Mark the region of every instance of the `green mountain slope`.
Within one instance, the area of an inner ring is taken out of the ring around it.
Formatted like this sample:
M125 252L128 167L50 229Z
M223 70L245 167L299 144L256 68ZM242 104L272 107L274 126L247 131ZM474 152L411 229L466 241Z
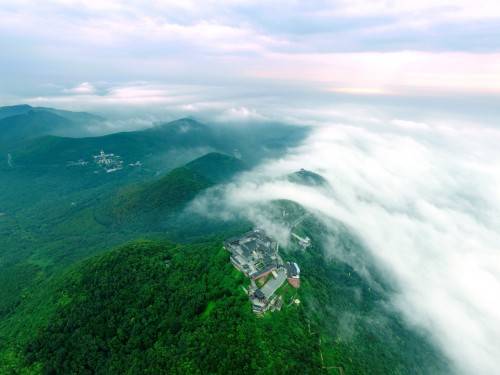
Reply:
M0 207L7 210L0 217L0 285L0 319L14 310L21 300L24 289L81 259L140 235L167 236L183 242L209 235L222 230L230 230L234 223L215 221L207 222L205 218L192 213L184 213L183 209L198 193L215 184L210 178L216 168L215 181L221 174L227 178L237 171L235 166L243 163L226 155L210 154L183 167L175 169L161 177L149 181L124 185L111 182L85 190L79 189L72 193L64 193L68 186L63 179L50 179L50 192L32 188L37 179L28 177L21 179L26 185L12 191L12 196L25 202L40 196L42 199L22 209L10 208L5 202ZM222 162L218 168L215 162L219 158ZM5 191L1 191L0 196L7 198Z
M384 288L374 280L369 283L354 269L344 262L324 256L320 238L327 232L313 218L303 221L300 230L313 237L313 245L305 252L291 245L283 254L286 259L300 263L302 286L297 291L286 285L284 293L286 303L282 310L258 318L251 313L249 301L240 288L249 282L229 263L228 253L221 248L221 239L210 242L180 245L147 241L136 242L84 262L43 287L41 293L7 325L16 332L17 352L14 345L0 354L4 368L25 368L36 373L66 374L87 372L96 374L142 373L168 374L241 373L270 374L274 373L365 374L450 374L446 362L428 342L423 334L409 329L399 315L389 307ZM359 243L342 227L334 234L347 252L360 252ZM290 303L295 297L302 302L298 305Z
M218 183L228 180L236 174L244 170L245 166L241 161L233 157L218 153L209 153L188 163L184 166L173 170L158 180L148 183L130 186L120 190L111 200L111 204L102 213L104 221L110 220L115 224L137 225L141 224L151 228L155 228L170 218L181 209L199 193L203 190Z
M78 112L63 110L47 107L33 107L24 103L19 105L7 106L0 107L0 119L6 118L8 117L26 114L30 112L49 112L57 115L73 122L83 124L93 122L102 121L106 120L103 117L93 114L85 112Z
M215 183L225 182L231 178L236 174L246 169L246 165L240 160L234 157L219 153L211 152L186 164L186 168L206 178Z
M281 313L259 319L251 312L247 297L240 288L245 279L228 262L228 253L215 243L179 246L149 242L137 242L90 260L66 275L55 288L59 297L56 310L36 336L29 339L25 351L28 367L45 373L60 374L92 373L99 374L208 374L325 374L320 365L316 338L309 334L301 308L292 307Z
M87 125L100 122L106 120L102 117L91 113L85 112L78 112L58 109L46 107L35 107L36 110L41 110L50 112L56 114L61 117L68 119L77 124L82 125Z
M17 142L24 139L36 137L47 134L54 134L65 130L71 128L73 122L58 115L47 111L30 110L30 111L13 116L7 117L0 120L0 142L4 143L11 142Z
M292 225L295 234L311 237L311 246L304 250L293 240L281 249L284 260L298 262L301 269L301 289L284 286L285 305L281 311L256 318L242 289L248 282L232 267L221 241L251 229L251 224L242 219L224 220L198 214L189 204L207 189L226 182L256 162L301 139L299 129L289 139L280 127L248 129L216 128L186 118L145 130L114 134L101 137L74 138L50 136L27 140L11 151L12 167L2 158L0 181L6 182L0 191L0 374L113 374L134 373L203 374L207 373L294 374L450 374L449 367L424 334L408 326L391 304L391 290L369 260L369 250L341 223L324 224L299 205L289 201L272 202L260 208L274 224ZM101 150L120 155L125 164L123 170L107 173L91 159ZM320 187L326 180L311 171L300 171L288 177L296 183ZM9 118L29 115L31 108L9 108ZM90 162L83 165L67 165L82 158ZM138 238L151 239L132 242L119 248L114 247ZM245 163L231 155L236 148ZM47 113L67 120L63 113ZM142 166L128 166L140 159Z
M25 104L20 105L6 106L0 107L0 119L13 116L24 114L28 112L34 108L30 106Z
M207 179L185 167L181 167L173 170L159 180L145 185L130 187L122 189L112 201L110 212L113 222L131 224L141 220L143 224L151 225L160 215L168 215L174 210L180 208L192 199L202 190L212 185Z
M75 192L86 195L93 194L98 190L101 195L121 185L149 180L208 152L214 151L241 156L247 165L251 166L268 157L277 155L300 140L305 133L304 128L273 124L265 128L261 126L245 130L229 126L224 127L203 124L191 119L182 119L143 130L117 133L96 137L73 138L49 135L17 142L7 142L5 148L0 147L0 180L9 181L0 192L0 210L15 210L32 206L40 201L73 196ZM107 154L113 154L120 163L120 168L108 167L98 164L96 157L102 150ZM217 182L224 179L223 175L216 177L217 168L213 168L212 179ZM63 121L69 121L56 114L45 111L46 116L56 116ZM15 116L4 119L11 121ZM31 189L36 182L37 189Z
M250 131L243 131L237 128L227 127L222 131L220 127L203 124L191 119L181 119L143 130L115 133L103 136L78 138L58 137L51 136L27 141L22 144L10 149L12 165L19 168L50 170L59 169L72 161L84 160L90 162L99 151L120 155L126 164L139 161L152 168L158 168L170 159L175 158L175 152L180 153L190 150L198 150L198 156L213 150L230 154L241 154L243 159L253 165L263 158L278 154L288 147L297 143L306 132L305 128L295 127L288 127L277 124L270 124L268 128L256 127ZM197 156L191 153L191 158Z
M154 177L185 163L214 149L210 129L204 125L186 120L181 120L143 131L118 133L99 137L73 138L54 136L45 136L24 141L13 150L0 151L0 180L9 181L0 192L0 210L25 208L46 199L57 199L73 196L77 192L85 195L97 193L102 194L129 183L150 180ZM121 164L119 169L98 164L95 157L102 150L114 154ZM37 187L34 191L32 187L35 182Z
M57 168L61 173L61 168L66 168L69 163L81 160L88 162L86 166L71 168L84 171L95 170L92 157L103 150L107 153L112 153L120 156L126 165L139 161L149 166L159 164L166 161L165 155L169 150L208 147L213 147L212 134L208 127L192 120L182 119L163 125L140 131L123 132L97 137L74 138L47 136L27 142L12 152L12 162L16 167L52 171Z
M93 126L105 120L95 115L83 112L74 112L42 107L32 107L28 105L16 105L18 106L0 107L0 146L10 151L16 149L21 141L47 135L83 136L88 133L88 127Z
M232 266L221 244L230 234L219 228L212 230L213 241L177 245L161 242L136 242L80 263L50 278L38 277L38 284L25 289L23 299L12 313L0 320L0 374L15 369L19 372L64 374L81 373L113 374L130 373L178 374L231 373L316 373L373 374L449 374L446 362L421 333L408 328L397 312L390 307L388 296L389 288L381 282L374 269L362 267L360 272L347 263L334 257L324 245L327 236L334 236L337 251L352 259L368 257L359 241L340 222L329 229L309 215L303 208L290 201L274 202L277 221L295 221L299 217L307 215L293 230L312 239L312 245L305 251L293 242L281 251L285 260L297 261L301 269L301 288L284 290L285 305L282 310L257 319L250 310L250 303L240 288L248 282ZM84 247L91 232L82 218L74 222L82 230L71 235L79 242L77 248ZM163 183L156 186L148 185L144 191L161 200L167 191ZM171 175L183 180L186 166ZM203 225L209 227L211 220L203 217ZM297 305L289 302L297 297L302 302ZM187 225L191 231L198 232L196 225ZM371 274L370 282L364 278L367 272ZM64 233L61 227L55 233Z

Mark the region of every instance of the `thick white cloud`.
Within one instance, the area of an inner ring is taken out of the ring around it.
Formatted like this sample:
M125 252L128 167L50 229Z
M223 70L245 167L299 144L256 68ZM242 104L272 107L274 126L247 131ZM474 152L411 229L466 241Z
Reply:
M225 189L224 202L229 212L247 212L250 219L261 225L266 217L246 207L265 207L265 203L275 199L291 199L324 217L343 221L359 235L377 264L397 288L392 298L393 304L403 313L409 324L424 328L432 339L453 362L457 374L497 374L500 355L500 239L500 171L499 130L475 124L431 122L425 123L397 118L387 122L370 120L359 126L330 123L316 126L311 136L282 159L266 163ZM320 173L331 183L332 191L296 185L278 178L303 167ZM330 248L331 254L336 254L335 248Z

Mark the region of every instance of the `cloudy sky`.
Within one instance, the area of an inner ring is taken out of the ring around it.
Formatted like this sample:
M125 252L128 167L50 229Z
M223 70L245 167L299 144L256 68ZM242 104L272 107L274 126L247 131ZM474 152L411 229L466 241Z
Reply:
M0 100L8 104L21 101L87 109L124 104L136 107L151 105L195 113L209 109L219 111L225 105L240 115L250 115L262 106L249 100L254 96L274 104L285 98L302 102L308 97L342 101L369 97L390 102L404 98L434 97L426 105L447 107L445 97L460 101L472 97L485 99L480 102L490 110L488 100L496 101L500 91L500 2L493 0L365 0L261 1L257 0L195 1L48 0L43 2L31 0L0 1Z

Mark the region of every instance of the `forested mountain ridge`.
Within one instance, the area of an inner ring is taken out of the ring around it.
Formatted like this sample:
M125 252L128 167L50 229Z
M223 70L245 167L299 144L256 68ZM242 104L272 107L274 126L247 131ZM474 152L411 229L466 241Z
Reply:
M26 114L29 112L38 111L42 111L51 112L69 120L73 120L77 122L92 121L102 121L105 119L100 116L86 112L79 112L64 110L57 109L48 107L34 107L30 105L24 104L20 104L18 105L6 106L0 107L0 119L18 115Z
M40 191L47 201L15 211L9 211L0 217L0 283L4 286L0 293L0 318L11 311L20 301L23 289L33 284L37 278L44 278L81 259L138 236L153 234L164 237L168 236L182 242L209 235L211 231L220 229L229 225L215 221L207 223L205 219L192 213L183 214L184 207L199 193L212 186L223 176L227 179L245 167L241 161L227 155L211 153L163 175L146 181L99 187L83 192L74 193L68 197L47 197L47 193ZM20 189L11 194L21 195Z
M421 333L409 330L398 314L389 309L384 285L367 280L347 262L332 257L328 245L333 237L339 251L359 257L368 256L361 242L339 222L327 228L302 206L290 201L272 201L264 207L248 207L269 215L271 222L287 225L294 221L294 231L313 240L306 251L292 242L282 247L284 261L298 261L301 269L301 287L298 291L285 284L283 309L256 319L242 287L247 282L232 266L222 241L250 230L253 224L237 214L222 218L193 210L191 204L200 193L206 198L223 190L224 185L262 160L296 143L304 133L301 129L276 126L232 129L203 124L189 118L138 131L83 138L47 136L22 141L0 168L0 178L7 182L0 196L0 374L104 374L141 373L162 374L247 373L268 374L412 374L447 373L446 363L435 353ZM284 178L310 187L327 188L323 176L303 170ZM96 162L111 159L113 165ZM116 168L121 159L123 169Z
M173 148L211 147L212 142L209 129L205 126L194 121L182 119L170 123L143 130L113 133L108 135L76 138L53 136L47 136L27 142L12 152L13 161L18 165L33 166L58 166L63 167L70 161L76 161L80 159L89 160L102 150L119 155L128 163L150 157L156 154L160 154Z
M16 105L18 106L0 107L0 149L14 150L24 140L33 139L40 136L51 135L82 136L89 133L88 128L105 120L102 117L83 112L74 112L42 107L32 107L28 105Z
M25 139L31 139L41 135L52 134L63 131L72 125L71 121L51 112L45 111L38 111L30 110L28 112L0 119L0 142L5 147L7 146L7 142L11 142L15 145L19 142Z
M291 289L284 294L286 303L282 310L257 318L252 312L246 295L241 289L248 281L229 263L229 254L220 244L227 235L221 234L220 239L181 245L160 241L136 241L78 264L45 285L46 296L24 309L29 315L12 320L10 326L17 326L18 352L13 352L12 348L0 355L7 360L0 369L17 368L35 373L70 374L82 373L111 374L126 373L177 374L232 373L283 374L287 373L324 374L334 373L357 374L447 374L447 363L433 351L423 336L408 330L398 316L386 310L384 293L378 288L373 290L353 268L342 262L325 259L320 246L316 242L306 253L292 246L283 256L299 262L302 272L302 285L299 290ZM304 221L302 229L317 241L324 229L312 218ZM356 241L340 229L337 235L348 251L358 251ZM39 319L25 328L25 319L31 315ZM300 297L300 305L288 303Z
M317 340L308 333L305 318L300 308L292 308L264 319L256 318L249 307L241 286L244 280L228 261L228 254L216 243L178 246L148 242L136 242L86 262L70 273L58 287L62 300L45 328L29 340L25 350L27 363L45 373L62 374L88 373L105 374L129 373L134 374L286 374L290 373L313 374L325 373L321 367L317 347Z
M279 124L268 124L269 129L261 129L257 128L252 132L230 127L222 129L209 125L188 118L159 124L142 130L118 132L100 136L91 136L75 138L59 136L55 136L49 132L35 133L35 136L43 135L38 139L33 136L21 143L16 143L8 149L12 158L12 165L32 169L45 169L49 167L65 167L68 162L83 160L89 161L102 150L121 156L125 163L140 161L147 166L157 168L166 163L175 156L175 152L186 153L192 149L191 158L213 151L223 152L227 154L240 153L244 159L253 163L273 153L282 151L305 135L307 129L297 126L287 126ZM44 116L56 116L61 119L59 115L44 111ZM11 121L12 117L3 120ZM287 130L284 136L283 129ZM197 154L192 153L198 149ZM184 158L184 162L189 161Z
M0 107L0 119L1 119L26 113L34 108L29 105L25 104L18 104L20 105L4 106Z
M218 183L225 182L234 177L234 175L243 171L248 168L244 162L237 158L224 154L215 152L211 152L187 163L185 167L194 172L200 174L214 183Z
M199 193L205 189L230 179L236 174L243 171L246 167L240 160L228 155L212 152L196 159L179 168L174 169L159 179L148 183L136 184L120 189L110 201L102 213L104 220L110 220L116 224L126 225L142 223L150 228L154 228L167 217L173 215L176 211L181 209Z

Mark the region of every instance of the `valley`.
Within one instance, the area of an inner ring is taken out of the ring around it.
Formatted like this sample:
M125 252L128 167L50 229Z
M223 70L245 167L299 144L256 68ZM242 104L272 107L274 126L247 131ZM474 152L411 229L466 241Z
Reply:
M213 216L193 209L199 197L210 197L236 181L265 158L276 157L305 136L304 130L277 125L264 134L257 127L250 137L247 129L224 133L188 118L139 131L118 133L95 137L67 137L49 133L28 139L21 137L9 149L0 170L0 177L9 183L0 194L0 374L220 373L257 374L427 374L448 369L446 361L421 332L414 330L387 304L390 287L376 268L369 270L376 280L368 281L349 264L329 255L326 236L334 236L344 251L367 256L359 239L341 222L328 229L311 211L290 200L274 200L266 207L246 207L268 215L272 223L287 228L290 241L279 245L270 227L255 231L255 224L243 215ZM289 183L325 188L327 181L314 171L298 170L284 177Z

